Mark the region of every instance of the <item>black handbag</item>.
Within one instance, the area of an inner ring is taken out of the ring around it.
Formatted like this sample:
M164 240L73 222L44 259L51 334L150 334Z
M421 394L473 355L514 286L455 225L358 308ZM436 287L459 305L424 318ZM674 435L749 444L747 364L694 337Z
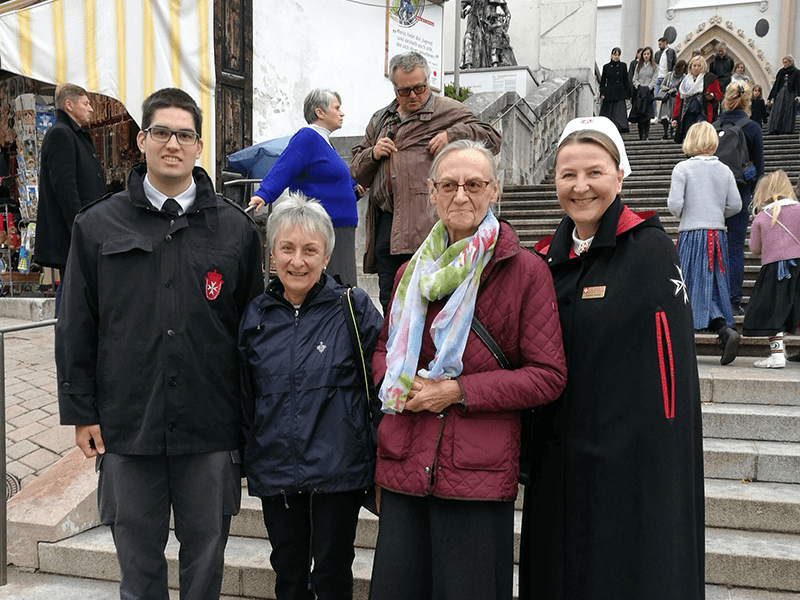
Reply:
M519 483L526 486L530 481L531 465L528 459L528 450L532 433L534 414L534 408L529 408L520 411L521 431L521 442L519 472ZM497 361L503 370L510 370L512 367L510 362L495 340L477 317L473 316L471 328L485 345Z

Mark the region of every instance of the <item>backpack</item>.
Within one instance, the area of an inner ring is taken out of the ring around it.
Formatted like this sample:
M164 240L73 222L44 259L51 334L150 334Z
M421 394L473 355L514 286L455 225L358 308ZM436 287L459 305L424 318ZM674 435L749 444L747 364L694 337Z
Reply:
M747 177L745 171L754 173L755 169L751 167L747 140L742 127L751 120L746 116L735 123L716 121L713 124L718 136L718 147L714 154L724 164L730 168L738 185L745 185L752 176Z

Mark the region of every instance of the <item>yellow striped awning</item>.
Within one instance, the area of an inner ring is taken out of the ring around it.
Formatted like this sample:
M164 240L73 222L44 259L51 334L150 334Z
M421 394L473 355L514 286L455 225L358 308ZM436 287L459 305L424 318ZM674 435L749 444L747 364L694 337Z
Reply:
M121 101L135 121L141 125L141 104L150 93L165 87L177 87L191 95L199 104L204 116L202 136L205 141L201 164L214 179L215 129L215 86L213 0L14 0L0 5L0 65L8 71L53 84L68 82Z

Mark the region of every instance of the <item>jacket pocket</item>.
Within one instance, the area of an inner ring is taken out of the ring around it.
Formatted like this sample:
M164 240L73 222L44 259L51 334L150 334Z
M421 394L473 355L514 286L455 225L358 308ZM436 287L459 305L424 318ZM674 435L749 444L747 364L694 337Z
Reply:
M519 456L520 438L519 419L517 413L483 413L479 417L465 416L455 421L453 456L453 463L455 467L463 469L497 471L506 469L512 457L516 460Z
M384 415L378 428L378 442L377 455L383 458L400 459L404 458L408 455L416 419L412 416L406 416L402 414Z
M116 238L106 241L102 246L100 252L101 256L111 256L116 254L120 254L132 251L139 250L146 252L153 252L153 245L151 241L137 236L125 236L127 237Z
M659 307L655 314L656 336L656 341L661 383L662 394L665 418L670 419L674 419L675 401L675 379L674 364L670 333L667 316L665 311Z

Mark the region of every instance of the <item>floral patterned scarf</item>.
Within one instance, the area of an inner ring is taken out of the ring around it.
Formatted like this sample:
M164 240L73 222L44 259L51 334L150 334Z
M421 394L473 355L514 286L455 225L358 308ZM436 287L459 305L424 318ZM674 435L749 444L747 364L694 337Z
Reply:
M418 375L438 381L458 376L463 369L462 357L471 325L481 273L492 257L499 232L499 223L490 208L475 234L448 246L448 235L444 224L440 219L410 261L398 285L390 311L387 350L387 370L379 393L384 413L402 412L416 372L429 302L450 296L430 327L437 352L426 370L421 368Z

